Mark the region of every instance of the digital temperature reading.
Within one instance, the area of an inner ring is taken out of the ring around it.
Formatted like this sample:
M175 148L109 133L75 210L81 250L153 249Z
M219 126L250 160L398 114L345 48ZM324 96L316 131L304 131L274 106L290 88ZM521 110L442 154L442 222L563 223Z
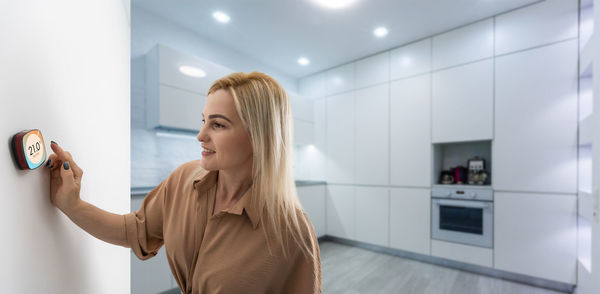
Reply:
M20 132L13 136L11 144L13 156L20 169L34 169L42 165L46 159L46 154L44 142L41 132L37 129L27 130Z

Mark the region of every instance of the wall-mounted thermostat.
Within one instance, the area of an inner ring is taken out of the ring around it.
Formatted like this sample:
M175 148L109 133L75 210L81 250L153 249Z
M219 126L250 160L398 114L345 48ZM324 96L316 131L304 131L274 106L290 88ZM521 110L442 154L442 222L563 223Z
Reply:
M32 129L19 132L12 137L11 146L13 155L20 169L34 169L42 165L46 159L46 154L44 141L41 132L37 129Z

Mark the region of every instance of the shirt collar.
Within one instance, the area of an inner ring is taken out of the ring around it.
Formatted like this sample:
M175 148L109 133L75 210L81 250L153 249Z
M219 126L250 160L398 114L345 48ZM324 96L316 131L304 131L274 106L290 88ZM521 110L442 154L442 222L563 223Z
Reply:
M256 229L260 220L257 211L253 205L253 201L251 201L253 195L252 192L253 190L251 186L234 206L227 210L228 213L239 215L243 215L242 214L245 209L247 215L251 222L254 230ZM205 192L211 188L216 186L217 178L218 174L218 170L214 170L210 171L202 170L195 176L193 181L193 185L196 190L200 192Z

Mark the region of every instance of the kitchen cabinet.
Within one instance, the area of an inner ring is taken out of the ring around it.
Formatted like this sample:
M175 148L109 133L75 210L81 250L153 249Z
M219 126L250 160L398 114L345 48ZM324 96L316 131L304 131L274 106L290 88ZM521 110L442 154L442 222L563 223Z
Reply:
M434 256L456 261L488 267L492 267L493 263L493 250L489 248L474 246L436 240L431 240L431 255Z
M354 92L348 92L343 94L327 97L326 113L327 143L326 153L328 158L326 168L326 181L329 183L335 183L354 184L355 158L355 126L354 103Z
M548 0L500 15L496 16L495 33L495 54L500 55L538 46L545 45L564 40L578 37L578 0Z
M391 142L390 159L390 184L400 186L429 187L431 183L431 158L432 154L431 133L431 79L429 74L424 74L416 77L395 81L390 84L390 138Z
M390 204L389 208L390 224L389 232L390 236L390 247L402 250L426 255L430 255L430 230L431 214L430 189L396 188L390 188Z
M167 259L165 250L164 246L159 250L157 255L147 260L139 260L131 250L131 294L156 293L168 290L173 288L171 281L172 275ZM133 197L131 200L131 211L135 211L139 210L142 204L144 197Z
M489 140L493 138L493 68L493 61L489 59L436 72L432 76L432 143L438 143L468 141Z
M385 84L371 87L355 91L355 157L355 178L354 183L360 184L381 185L385 185L389 184L389 88L389 84Z
M146 54L145 62L146 125L147 129L164 128L169 128L196 131L200 129L202 117L199 113L204 106L208 90L214 81L233 72L232 70L206 60L185 54L160 44L159 44ZM190 66L205 73L205 76L189 76L180 71L180 66Z
M355 238L355 187L351 186L333 185L327 184L327 205L326 209L327 229L327 235L354 240Z
M320 73L314 74L303 78L299 80L299 94L300 94L311 99L322 98L325 94L325 86L324 73Z
M577 66L577 40L572 40L496 58L495 115L495 139L492 146L493 167L492 174L494 178L493 185L495 190L541 192L576 193L577 171L577 81L578 77Z
M313 101L303 96L298 95L294 93L288 92L288 96L290 103L293 120L293 140L294 144L308 145L313 143L313 131L314 125L313 110Z
M576 279L577 203L575 195L496 192L495 197L494 267L498 269L575 285Z
M450 31L445 33L434 36L432 40L432 65L434 71L440 69L488 58L493 57L494 41L493 18L489 18Z
M388 247L389 243L389 195L388 188L380 187L363 187L355 186L356 208L356 240L372 244Z
M395 80L409 77L430 72L431 70L431 38L427 38L392 50L390 52L390 80Z
M351 63L343 65L328 70L323 73L323 92L325 96L328 96L354 90L355 86L355 63Z
M360 60L355 63L356 79L356 88L358 89L389 81L389 69L390 65L389 56L389 51L388 51Z
M311 179L318 180L326 180L326 169L328 157L326 156L327 142L327 134L326 123L327 119L326 112L326 98L314 100L313 108L314 112L313 139L313 146L308 146L309 154L310 155L308 159L312 161Z
M326 214L325 210L326 204L326 185L311 185L309 186L301 186L297 187L297 191L299 199L305 211L313 225L318 238L326 234Z

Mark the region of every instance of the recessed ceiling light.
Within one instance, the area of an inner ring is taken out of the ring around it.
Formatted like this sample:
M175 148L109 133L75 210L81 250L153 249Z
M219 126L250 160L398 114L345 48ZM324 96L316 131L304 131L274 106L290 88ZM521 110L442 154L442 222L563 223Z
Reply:
M213 17L218 21L222 23L226 23L230 21L230 17L226 14L225 13L220 11L217 11L213 13Z
M180 66L179 69L180 72L186 75L194 77L200 77L198 78L204 77L206 76L206 72L203 70L197 67L189 66Z
M378 27L373 31L374 35L381 38L381 37L385 37L388 33L388 30L384 27Z
M346 7L357 1L355 0L312 0L313 2L326 8L333 9L338 9Z
M302 57L297 60L297 61L300 65L305 66L309 64L310 62L310 60L306 59L308 58Z

